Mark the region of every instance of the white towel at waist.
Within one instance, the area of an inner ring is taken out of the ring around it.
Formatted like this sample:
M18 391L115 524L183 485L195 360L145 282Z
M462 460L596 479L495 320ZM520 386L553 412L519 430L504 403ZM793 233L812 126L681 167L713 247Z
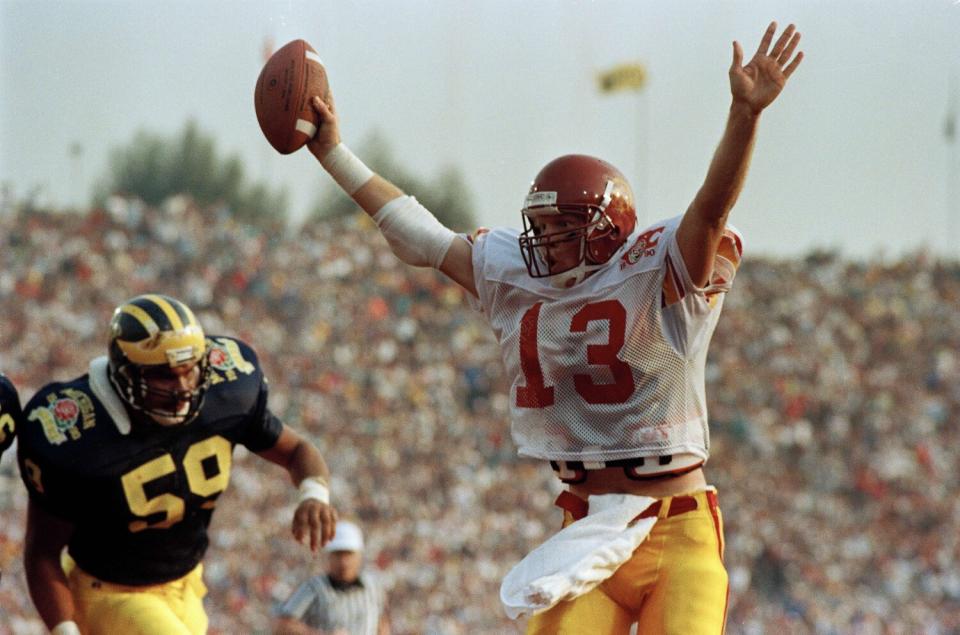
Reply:
M561 602L583 595L611 576L626 561L649 534L656 521L656 517L640 519L631 524L634 519L655 502L655 498L625 494L606 494L589 497L589 512L587 516L570 524L532 551L508 573L501 584L500 597L508 616L514 619L523 615L540 613Z

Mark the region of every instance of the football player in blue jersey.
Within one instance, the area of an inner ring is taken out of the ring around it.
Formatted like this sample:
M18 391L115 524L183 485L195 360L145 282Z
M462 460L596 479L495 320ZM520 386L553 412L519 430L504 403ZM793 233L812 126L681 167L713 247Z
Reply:
M0 457L4 451L10 447L15 437L16 423L20 416L20 403L16 389L6 376L0 373Z
M12 444L15 437L16 423L20 418L20 404L18 394L15 387L6 376L0 373L0 457Z
M311 443L283 423L268 409L268 385L253 350L236 338L206 335L190 309L178 300L163 295L142 295L129 300L116 309L111 320L108 355L91 360L88 373L71 381L46 385L27 403L18 426L18 461L29 495L25 556L25 568L31 597L44 622L57 634L135 634L204 633L207 627L201 562L209 542L207 530L218 499L229 483L233 449L238 444L285 468L301 493L292 524L293 536L315 551L333 537L337 515L329 502L328 469L320 453Z

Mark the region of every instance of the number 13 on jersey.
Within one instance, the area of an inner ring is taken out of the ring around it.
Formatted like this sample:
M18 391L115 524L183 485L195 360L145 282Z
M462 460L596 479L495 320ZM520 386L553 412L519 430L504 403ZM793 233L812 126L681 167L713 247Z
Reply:
M587 304L571 317L569 333L585 333L590 322L605 321L609 330L606 344L586 344L585 349L585 361L587 365L608 368L613 380L608 383L596 383L592 375L585 373L575 373L573 377L575 391L589 404L614 404L626 402L633 394L635 386L632 367L617 356L625 343L627 312L617 299ZM555 403L554 385L548 385L541 365L538 342L540 313L543 302L539 302L530 307L522 316L519 342L520 362L525 384L517 387L516 406L523 408L541 408L551 406Z

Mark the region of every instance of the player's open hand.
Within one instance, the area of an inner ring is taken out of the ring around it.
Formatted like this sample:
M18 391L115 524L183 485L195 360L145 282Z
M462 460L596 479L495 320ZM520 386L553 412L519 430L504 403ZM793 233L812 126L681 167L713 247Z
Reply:
M753 113L759 113L777 97L792 74L803 59L803 51L794 54L800 39L800 34L792 23L787 27L771 49L771 43L778 26L773 21L768 27L755 54L746 66L742 66L743 52L738 42L733 41L733 61L729 72L731 88L734 102L743 104L749 107Z
M328 93L326 100L316 96L311 98L311 106L318 115L318 129L312 140L307 143L309 150L318 160L322 160L330 150L340 143L339 127L332 93Z
M333 538L338 517L336 510L331 506L316 499L309 498L301 502L295 511L292 524L292 532L294 537L298 542L307 546L315 553L323 546Z

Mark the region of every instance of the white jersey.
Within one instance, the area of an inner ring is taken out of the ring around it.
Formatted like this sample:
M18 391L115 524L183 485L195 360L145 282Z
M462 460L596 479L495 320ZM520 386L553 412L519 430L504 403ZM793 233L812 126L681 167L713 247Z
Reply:
M635 232L605 267L570 289L557 289L546 280L529 276L519 249L517 230L500 228L478 236L473 247L473 267L479 307L493 328L511 384L510 396L512 435L521 455L548 460L596 462L669 455L686 455L706 461L709 449L704 373L708 346L740 257L740 236L728 225L709 287L698 289L689 277L676 238L679 216Z

